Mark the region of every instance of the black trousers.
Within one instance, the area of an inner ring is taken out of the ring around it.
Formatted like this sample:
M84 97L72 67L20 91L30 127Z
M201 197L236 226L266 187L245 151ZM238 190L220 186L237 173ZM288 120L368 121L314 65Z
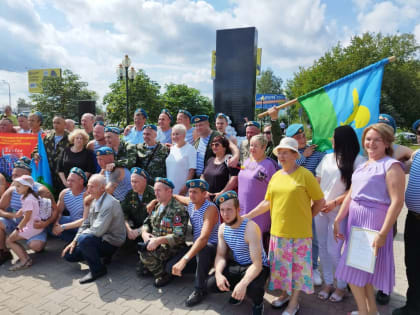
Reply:
M269 275L269 267L262 266L263 268L259 275L249 284L247 288L246 295L253 301L254 305L260 305L263 301L265 290L265 284L267 279ZM233 291L235 286L241 281L245 274L249 266L250 265L243 266L236 263L237 262L230 261L223 271L223 275L226 277L229 282L231 291ZM219 293L224 292L218 289L216 279L214 275L208 279L208 291L210 292Z
M182 273L195 273L195 288L200 290L205 291L207 286L207 280L210 269L214 266L214 262L216 253L217 245L211 244L207 244L195 257L195 259L191 259L187 264ZM168 274L172 274L172 267L189 251L191 247L186 247L178 253L166 263L165 269Z
M407 300L407 305L410 311L411 311L415 314L420 314L420 269L419 271L420 263L420 215L413 213L415 212L408 211L408 212L405 224L404 240L405 246L405 258L406 272L408 283L408 289L406 294Z

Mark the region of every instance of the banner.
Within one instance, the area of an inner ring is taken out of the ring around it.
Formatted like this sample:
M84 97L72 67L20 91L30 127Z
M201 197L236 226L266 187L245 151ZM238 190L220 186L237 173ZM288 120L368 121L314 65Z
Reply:
M41 93L42 91L42 81L44 77L61 77L61 69L59 68L54 68L52 69L40 69L28 70L28 84L29 92L32 93Z
M30 158L31 154L38 142L38 138L36 134L27 134L5 133L0 133L0 172L6 176L10 177L13 169L13 165L15 161L19 159L20 157L25 156Z

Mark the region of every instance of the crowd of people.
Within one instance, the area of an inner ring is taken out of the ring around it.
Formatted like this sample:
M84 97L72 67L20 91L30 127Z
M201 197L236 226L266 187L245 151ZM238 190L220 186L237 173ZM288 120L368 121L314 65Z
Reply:
M216 130L212 130L208 115L193 115L181 108L175 118L165 109L160 113L157 126L149 123L146 109L138 108L134 114L134 123L122 130L118 127L106 125L104 119L88 113L81 116L81 129L75 128L75 122L58 115L53 118L53 128L49 133L42 130L43 115L38 112L13 118L9 110L1 120L0 132L44 133L43 142L52 176L53 192L31 178L31 158L37 162L42 158L36 146L31 157L22 157L15 161L11 174L0 174L0 264L13 260L12 252L19 258L8 269L15 272L30 267L35 259L29 256L21 241L25 239L27 247L36 252L42 251L49 237L55 237L67 242L61 256L68 262L86 261L90 271L78 281L82 284L92 282L106 274L113 255L125 243L140 257L135 268L138 277L152 276L155 287L161 287L186 273L195 273L194 290L184 303L193 306L203 301L208 293L231 291L230 304L239 304L247 296L252 302L252 314L263 314L265 289L280 292L271 305L275 308L284 308L282 315L295 315L299 310L299 292L313 294L315 286L322 286L316 296L322 301L341 302L350 288L358 309L350 314L379 314L376 303L387 304L395 283L393 244L396 221L405 201L408 208L405 231L405 246L408 286L406 306L393 311L393 315L420 314L420 279L416 269L420 262L420 251L416 243L420 232L420 155L408 148L394 144L395 122L391 116L381 113L378 123L368 126L363 133L360 145L352 126L336 127L332 140L332 153L320 152L307 141L303 124L292 124L286 128L278 123L278 110L274 107L268 111L272 122L263 126L257 121L246 121L246 138L242 140L226 133L229 119L223 112L216 115ZM377 232L373 242L376 259L373 274L348 265L349 241L353 227L369 229ZM420 119L413 125L420 143ZM192 228L192 242L186 242L190 224ZM410 174L406 191L405 172ZM51 211L47 216L43 213L47 207Z

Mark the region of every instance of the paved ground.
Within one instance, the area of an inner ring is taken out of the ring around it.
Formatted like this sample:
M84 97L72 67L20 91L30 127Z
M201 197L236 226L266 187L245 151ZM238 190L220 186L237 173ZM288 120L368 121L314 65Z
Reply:
M78 281L87 271L86 264L67 263L58 256L64 244L57 240L53 240L48 243L45 253L33 254L34 265L29 269L17 272L8 272L9 263L0 266L0 315L13 314L129 314L224 314L251 314L251 305L248 300L236 308L227 303L228 294L212 294L201 304L193 308L187 308L183 306L183 302L191 292L193 287L193 277L188 275L175 281L163 289L156 289L152 284L152 278L137 279L135 272L136 255L126 248L119 251L108 269L108 275L94 283L81 286ZM404 265L404 253L402 232L406 214L405 208L399 219L399 232L394 243L396 270L396 286L390 304L379 309L381 314L391 314L392 309L404 304L404 298L407 287ZM301 308L300 315L334 314L344 314L357 308L352 297L349 293L342 303L321 302L314 295L302 295L300 304ZM274 296L267 293L265 297L265 314L282 314L277 310L273 310L269 305Z

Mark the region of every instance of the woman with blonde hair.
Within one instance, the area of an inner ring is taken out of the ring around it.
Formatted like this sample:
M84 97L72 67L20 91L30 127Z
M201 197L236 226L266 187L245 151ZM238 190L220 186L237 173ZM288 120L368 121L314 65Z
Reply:
M350 286L359 310L350 314L367 315L378 314L374 292L374 286L386 294L391 293L395 283L395 271L393 253L393 226L396 221L404 203L404 194L405 182L404 167L402 163L392 158L393 150L392 145L394 138L392 127L379 122L370 126L365 129L362 136L362 145L368 157L368 161L360 165L353 173L351 186L349 192L345 198L334 223L334 238L339 239L345 239L345 248L337 268L336 275L337 279L347 282ZM373 242L376 258L374 272L370 273L351 267L346 264L349 243L352 227L358 227L378 231ZM347 232L344 236L340 230L340 224L348 216Z
M77 129L72 132L68 136L70 144L72 144L72 146L65 149L59 158L59 162L57 167L57 171L63 185L60 189L60 191L66 187L67 187L67 177L70 171L73 167L77 167L83 170L89 179L90 175L96 172L95 161L95 157L92 151L86 149L86 146L89 140L89 136L83 129Z

